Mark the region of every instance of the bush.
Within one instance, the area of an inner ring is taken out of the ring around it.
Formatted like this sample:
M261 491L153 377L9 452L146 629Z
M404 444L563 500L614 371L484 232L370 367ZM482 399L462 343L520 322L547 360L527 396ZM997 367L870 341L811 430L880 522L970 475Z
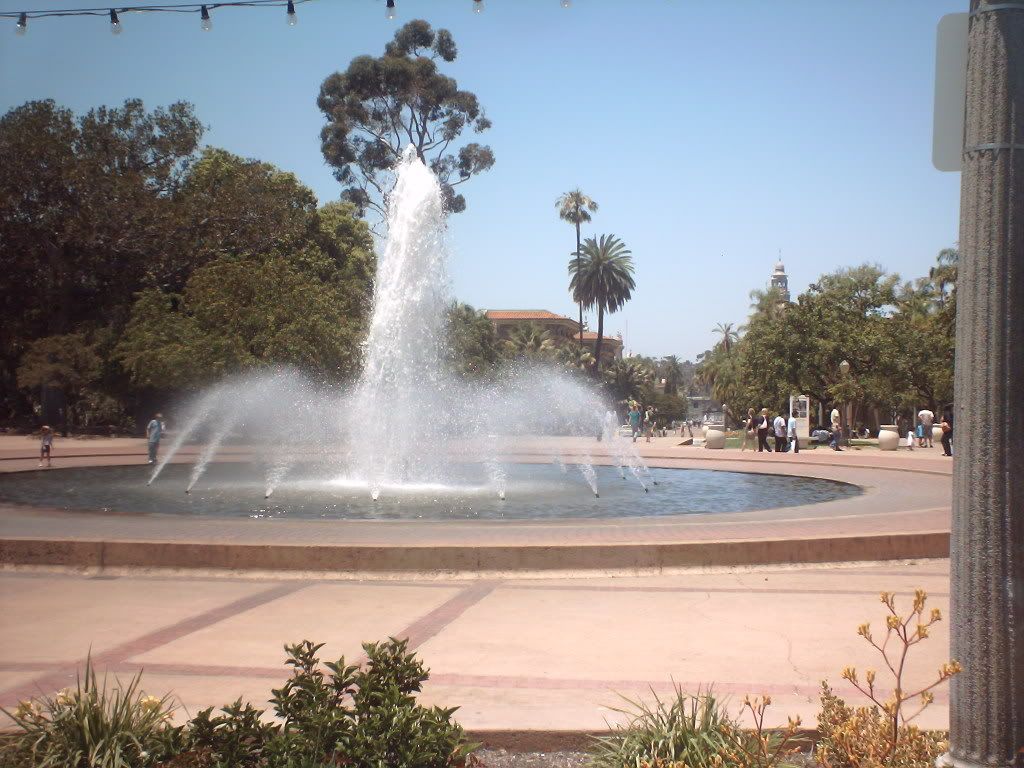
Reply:
M91 660L87 660L83 677L78 679L75 690L65 689L53 697L46 696L21 702L14 712L4 711L20 730L4 748L1 765L22 768L142 768L155 765L162 759L176 752L181 746L181 729L169 725L173 710L167 697L142 696L139 691L140 675L134 676L125 688L118 682L109 690L106 679L99 685Z
M272 705L279 722L263 722L263 712L239 701L222 709L220 715L213 716L211 708L199 713L188 725L189 746L195 765L240 768L317 768L342 764L349 768L460 768L476 745L466 744L463 729L450 719L456 709L426 708L416 703L415 695L429 676L424 666L407 649L407 641L363 644L367 660L363 667L347 666L343 659L321 666L317 655L322 645L306 641L286 648L293 675L273 694Z
M867 669L862 683L855 668L847 667L841 675L871 701L871 706L851 708L823 681L821 695L822 709L819 718L820 740L815 754L824 768L931 768L947 747L945 732L925 732L911 722L933 702L933 689L962 670L955 660L941 665L934 682L914 690L908 690L903 679L906 659L910 649L927 638L931 626L941 620L941 612L935 608L925 618L926 592L917 589L910 612L903 616L897 610L893 593L881 593L881 600L888 610L886 618L887 631L882 641L876 641L867 622L858 628L858 634L879 652L893 679L893 688L887 696L876 683L876 671ZM916 702L916 711L909 711L907 704Z
M595 768L729 768L771 768L785 764L788 757L798 751L793 745L793 738L800 723L799 719L790 721L788 727L779 734L763 729L764 712L771 702L770 698L745 700L744 707L752 713L755 729L745 731L728 713L724 705L711 692L688 695L676 686L672 700L663 701L654 693L654 706L627 700L631 708L614 710L629 716L629 720L611 735L598 738L592 750L591 765Z

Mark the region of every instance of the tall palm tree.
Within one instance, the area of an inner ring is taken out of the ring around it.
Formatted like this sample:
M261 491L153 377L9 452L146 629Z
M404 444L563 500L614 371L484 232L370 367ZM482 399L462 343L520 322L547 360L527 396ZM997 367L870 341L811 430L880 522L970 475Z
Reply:
M727 355L731 352L732 344L738 340L738 333L734 328L733 323L718 323L712 332L718 334L722 337L720 343Z
M599 207L598 203L577 188L561 195L556 203L560 218L569 223L574 224L576 233L576 248L573 254L579 254L581 247L581 224L591 221L591 213L596 212ZM583 301L578 301L579 307L579 342L582 347L583 321ZM577 272L580 267L577 263Z
M619 310L631 297L631 293L635 286L631 253L615 235L602 235L599 240L592 237L585 240L573 261L569 262L570 287L575 297L588 309L596 306L598 311L598 324L595 348L595 373L600 369L603 338L604 312L612 313Z

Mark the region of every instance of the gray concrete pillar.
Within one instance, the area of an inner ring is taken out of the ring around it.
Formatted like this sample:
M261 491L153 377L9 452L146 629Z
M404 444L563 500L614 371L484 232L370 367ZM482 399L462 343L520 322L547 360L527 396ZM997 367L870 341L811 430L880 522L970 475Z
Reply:
M957 289L952 557L952 655L965 669L951 681L950 759L957 768L1024 766L1024 660L1024 2L1020 0L971 0L964 153L961 198L960 259Z

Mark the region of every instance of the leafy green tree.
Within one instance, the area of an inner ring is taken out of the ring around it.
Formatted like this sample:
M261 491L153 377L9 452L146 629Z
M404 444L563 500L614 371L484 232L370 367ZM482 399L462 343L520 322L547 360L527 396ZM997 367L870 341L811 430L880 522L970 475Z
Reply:
M42 405L53 390L60 392L67 405L66 419L61 419L61 428L66 432L68 427L77 424L77 406L100 376L102 363L95 350L83 334L66 334L37 339L29 345L17 370L17 382L20 387L30 391Z
M602 235L600 239L586 238L576 259L569 262L569 271L571 276L570 287L574 294L586 308L596 307L598 312L598 326L595 347L595 371L600 371L602 346L604 335L604 316L606 312L612 313L620 310L630 298L635 285L631 253L615 235Z
M401 27L380 57L365 55L354 58L344 72L336 72L323 80L317 104L328 121L321 134L323 156L334 169L336 178L345 186L342 197L364 211L371 208L383 218L391 183L388 173L401 156L404 147L412 144L419 158L438 175L450 213L465 210L465 198L454 189L472 177L493 167L494 155L490 148L475 142L458 144L464 131L483 132L492 126L473 93L459 89L456 80L439 72L438 62L452 63L457 57L457 47L448 29L435 30L424 20L413 20Z
M29 102L6 113L0 120L0 262L5 279L0 282L0 311L4 318L0 332L0 372L6 400L21 408L9 393L16 385L13 375L29 342L43 337L92 332L96 328L125 322L135 292L150 283L179 228L171 204L201 139L202 127L189 104L181 103L147 112L140 100L127 100L121 108L100 107L78 116L48 100ZM50 409L44 406L43 419L52 420Z
M493 325L484 311L475 309L467 304L454 303L449 309L447 319L449 336L455 369L464 375L475 377L489 375L493 372L500 358L499 347Z
M316 196L291 173L285 172L268 163L240 157L225 150L211 147L205 149L186 174L176 197L174 214L180 228L177 246L166 253L162 272L154 282L166 290L181 290L191 271L223 256L280 252L285 253L300 249L315 237L318 223Z
M577 188L560 196L556 203L556 207L562 220L574 225L576 236L576 247L574 253L576 257L576 272L580 271L581 247L581 224L592 221L591 213L596 212L599 207L598 203L583 193L581 189ZM579 342L582 346L584 325L583 318L583 303L579 296L573 296L579 307Z
M363 327L350 313L343 287L322 281L317 276L296 266L290 258L278 254L249 259L224 257L194 271L181 295L165 294L153 289L141 292L117 352L137 384L164 390L198 388L228 374L271 365L290 365L327 380L343 378L354 373L358 362L358 344Z

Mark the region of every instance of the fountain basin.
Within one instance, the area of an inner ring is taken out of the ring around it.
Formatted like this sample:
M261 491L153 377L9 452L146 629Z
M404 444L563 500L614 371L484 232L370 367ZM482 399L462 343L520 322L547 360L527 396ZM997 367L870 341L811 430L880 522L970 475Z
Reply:
M349 478L322 464L297 465L266 499L265 468L249 463L214 463L188 495L189 467L170 464L156 482L147 487L148 467L131 466L70 469L18 473L0 478L0 501L76 511L136 513L193 517L311 520L528 520L650 517L748 511L814 504L857 496L863 491L856 485L827 479L700 469L653 469L638 478L610 466L594 466L597 496L578 466L568 465L564 474L556 464L505 464L505 499L493 485L483 464L456 464L447 480L383 485L375 501L366 482Z

